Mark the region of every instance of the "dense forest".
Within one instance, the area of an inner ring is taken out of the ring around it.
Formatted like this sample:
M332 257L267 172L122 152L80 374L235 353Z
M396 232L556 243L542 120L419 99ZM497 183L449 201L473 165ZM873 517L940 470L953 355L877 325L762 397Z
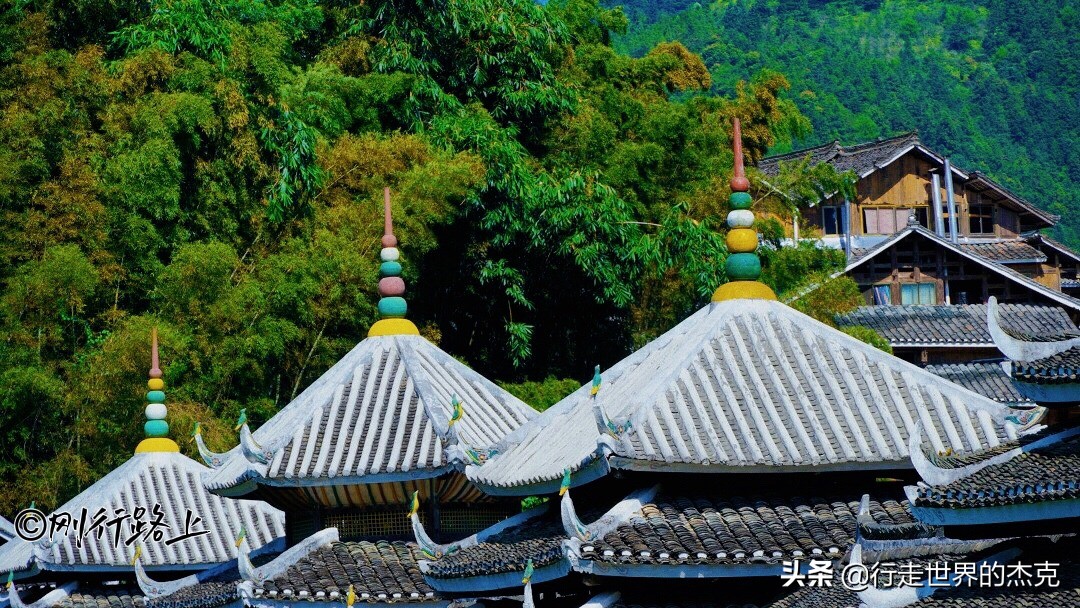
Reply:
M612 38L628 31L625 14L589 0L457 0L419 1L209 0L9 0L0 5L0 385L0 512L10 515L31 500L52 508L128 458L141 436L150 331L158 327L172 436L194 454L188 435L197 419L211 448L224 451L237 443L233 423L242 407L257 427L363 338L374 319L382 187L391 186L412 318L431 340L540 408L680 320L724 281L724 219L732 165L730 121L739 116L750 161L806 135L810 122L790 99L789 82L780 71L762 69L718 87L701 58L676 41L660 42L632 57L613 48ZM767 280L780 295L796 293L843 261L836 252L777 247L787 196L759 194ZM858 300L854 284L840 279L793 303L825 319ZM781 181L793 193L832 191L851 176L795 169Z
M983 171L1038 206L1063 216L1055 234L1075 248L1080 242L1080 124L1080 72L1074 63L1080 54L1080 5L1070 0L721 0L713 3L678 0L608 0L622 6L631 23L626 35L617 37L615 47L638 57L659 42L677 40L702 57L710 72L714 91L724 91L765 68L782 72L791 83L790 98L815 128L790 143L798 147L839 139L844 143L855 143L917 129L922 140L963 167ZM789 151L785 141L773 151Z

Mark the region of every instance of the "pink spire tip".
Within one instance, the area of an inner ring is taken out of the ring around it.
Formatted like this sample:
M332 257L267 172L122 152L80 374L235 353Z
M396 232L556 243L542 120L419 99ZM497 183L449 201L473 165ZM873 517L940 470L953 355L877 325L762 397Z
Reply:
M749 189L749 182L746 176L745 171L740 120L734 117L733 128L734 171L730 184L731 188L734 192L747 192Z
M156 327L152 329L152 366L149 372L149 378L162 378L162 373L159 363L158 343L157 336L157 330Z
M393 233L392 217L391 212L390 187L384 187L384 235L381 241L383 247L395 247L398 242L396 237Z

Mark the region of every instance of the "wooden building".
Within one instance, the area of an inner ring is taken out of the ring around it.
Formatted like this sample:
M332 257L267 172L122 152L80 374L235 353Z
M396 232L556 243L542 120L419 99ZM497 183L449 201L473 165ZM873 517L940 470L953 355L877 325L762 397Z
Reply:
M835 197L824 202L806 215L810 225L818 230L822 236L850 235L857 236L890 235L905 227L912 212L924 227L951 238L954 228L958 238L994 239L1016 239L1025 233L1053 226L1058 218L1036 207L979 172L968 172L953 165L949 167L951 175L945 173L947 159L921 143L916 132L912 132L893 138L845 147L836 142L761 160L759 170L774 176L782 164L809 157L812 163L828 162L841 171L854 171L858 177L855 200L845 201ZM950 208L948 188L951 182L953 194ZM934 230L941 219L941 230ZM940 205L935 212L935 200Z
M1026 289L1012 289L1012 281L988 273L986 267L971 258L994 263L1056 291L1080 292L1077 276L1080 256L1063 245L1038 233L1060 219L1031 204L981 173L965 171L922 144L914 132L890 139L844 147L837 142L762 160L758 169L768 175L776 175L784 163L808 158L812 163L828 162L841 171L853 171L857 177L855 199L848 201L835 196L803 212L811 235L848 252L851 262L859 262L856 279L864 288L868 304L917 305L984 303L991 294L1010 302L1038 303ZM929 244L920 239L910 239L896 247L880 247L914 225L939 238Z

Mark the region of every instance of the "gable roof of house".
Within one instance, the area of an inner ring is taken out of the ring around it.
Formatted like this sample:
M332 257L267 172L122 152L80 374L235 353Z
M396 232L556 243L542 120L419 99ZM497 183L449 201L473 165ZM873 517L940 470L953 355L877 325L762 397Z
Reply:
M1011 424L1003 426L1005 407L890 355L777 302L736 300L710 304L602 374L602 384L594 400L586 385L504 439L498 455L465 471L472 481L491 493L531 492L558 482L567 468L576 473L575 484L603 474L607 466L632 469L718 471L779 471L811 466L818 470L830 468L877 469L907 466L907 438L921 418L939 445L965 452L995 445L1014 432Z
M1060 242L1040 233L1036 233L1026 235L1026 241L1031 246L1038 249L1044 247L1054 251L1070 259L1075 263L1080 264L1080 253L1076 252Z
M978 264L1008 280L1072 310L1080 311L1080 300L1044 285L1007 266L990 260L964 249L957 244L939 236L919 225L908 225L902 230L884 239L872 247L868 248L857 257L853 257L842 271L837 272L834 276L849 273L906 238L923 238Z
M921 144L918 138L917 132L909 132L894 137L850 146L841 146L838 140L815 147L764 158L758 164L758 169L769 175L777 175L780 163L801 160L809 155L811 164L830 163L840 172L852 170L862 178L891 163L913 149L918 148L926 154L943 163L944 159ZM957 176L963 179L967 177L966 173L954 167Z
M916 150L940 165L944 164L945 158L924 145L920 140L917 132L913 131L893 137L844 147L837 141L810 148L765 158L758 163L758 169L771 177L779 173L780 163L800 160L809 156L811 164L826 162L832 165L840 172L853 170L861 179L889 165L911 151ZM1036 216L1049 226L1054 224L1061 218L1040 209L980 172L969 172L952 164L953 173L967 184L975 188L993 190L1026 213Z

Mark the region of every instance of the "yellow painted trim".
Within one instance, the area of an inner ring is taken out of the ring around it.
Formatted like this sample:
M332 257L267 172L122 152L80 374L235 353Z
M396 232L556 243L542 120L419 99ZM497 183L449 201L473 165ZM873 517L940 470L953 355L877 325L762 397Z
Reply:
M755 251L759 244L757 232L749 228L736 228L731 230L727 233L726 240L726 245L730 253L750 253Z
M419 335L418 328L410 320L399 318L390 318L377 321L369 330L368 337L374 337L396 335Z
M164 387L164 383L162 379L158 378L153 378L148 381L148 388L152 390L162 390Z
M135 453L164 452L180 452L178 445L171 439L157 437L159 438L147 438L141 441L136 448Z
M737 299L749 299L778 300L772 289L763 283L756 281L733 281L720 286L714 293L712 297L712 302L719 302Z

